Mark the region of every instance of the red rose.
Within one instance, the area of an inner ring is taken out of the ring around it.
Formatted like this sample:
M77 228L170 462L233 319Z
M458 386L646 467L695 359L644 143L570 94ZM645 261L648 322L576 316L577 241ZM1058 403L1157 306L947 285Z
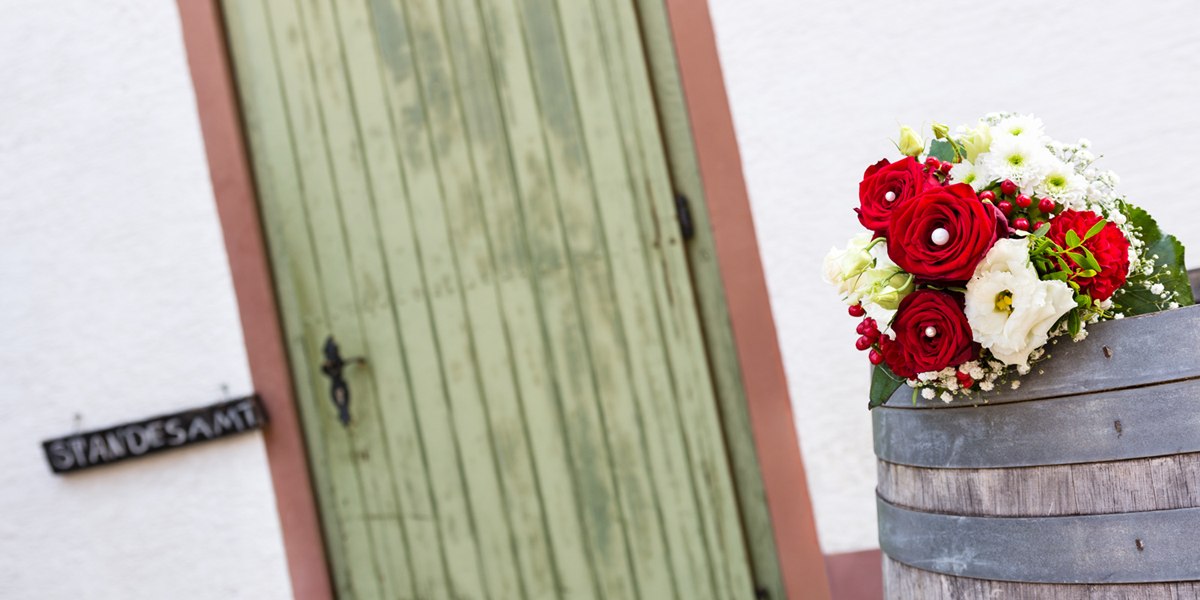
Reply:
M1090 251L1102 269L1093 277L1074 276L1070 279L1080 285L1080 291L1088 295L1095 300L1106 300L1125 283L1130 264L1128 251L1130 246L1129 242L1115 224L1109 222L1097 234L1083 242L1083 247ZM1090 211L1065 210L1050 221L1050 228L1046 235L1061 246L1067 247L1066 232L1073 231L1082 239L1092 227L1101 220L1100 216Z
M914 378L918 373L941 370L950 366L957 366L976 358L979 353L979 345L973 341L972 331L963 310L962 295L943 291L925 289L911 293L900 303L893 323L894 339L885 336L880 339L881 351L888 366L896 375L906 378Z
M860 199L860 208L856 210L861 224L879 236L886 236L892 211L929 187L936 184L925 171L922 165L912 157L907 157L899 162L891 163L885 158L866 169L859 191ZM890 192L892 200L887 199Z
M927 282L950 282L965 281L973 275L975 268L998 238L1006 235L1007 225L996 208L979 200L970 185L960 184L931 188L901 205L893 212L887 242L888 255L900 268Z

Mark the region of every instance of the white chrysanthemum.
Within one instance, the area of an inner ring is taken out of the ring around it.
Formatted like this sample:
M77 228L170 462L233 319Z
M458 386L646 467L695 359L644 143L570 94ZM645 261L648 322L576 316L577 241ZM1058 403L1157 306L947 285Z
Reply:
M1030 355L1047 341L1051 327L1063 316L1076 306L1072 290L1062 281L1041 281L1030 261L1027 238L999 240L981 262L967 286L965 298L965 313L973 331L973 338L1006 365L1028 365Z
M1069 165L1056 159L1051 159L1047 164L1047 168L1040 181L1033 187L1038 196L1048 196L1067 207L1077 210L1081 209L1088 189L1088 182Z
M1026 193L1033 193L1033 187L1041 181L1045 173L1059 161L1051 154L1049 150L1036 139L1023 136L1004 136L993 140L989 152L980 156L978 162L989 178L1001 180L1010 179Z
M1044 126L1042 120L1031 115L1013 115L1000 120L998 124L991 128L992 139L1007 137L1019 137L1040 142L1044 134Z
M949 173L952 181L959 183L965 183L971 185L974 190L978 191L984 187L989 181L979 168L967 161L963 161L954 165Z

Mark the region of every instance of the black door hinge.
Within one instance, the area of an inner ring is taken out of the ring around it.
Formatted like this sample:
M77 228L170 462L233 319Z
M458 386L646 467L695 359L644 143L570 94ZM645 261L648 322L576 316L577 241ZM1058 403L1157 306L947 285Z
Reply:
M688 198L681 194L675 194L675 204L677 212L677 216L680 226L682 236L685 241L691 240L695 234L695 229Z

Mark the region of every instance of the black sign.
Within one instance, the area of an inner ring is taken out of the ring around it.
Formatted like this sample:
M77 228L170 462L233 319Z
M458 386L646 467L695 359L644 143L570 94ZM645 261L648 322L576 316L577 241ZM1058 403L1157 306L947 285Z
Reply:
M65 473L130 459L261 428L265 419L257 394L212 405L99 430L80 433L43 442L45 454L54 473Z

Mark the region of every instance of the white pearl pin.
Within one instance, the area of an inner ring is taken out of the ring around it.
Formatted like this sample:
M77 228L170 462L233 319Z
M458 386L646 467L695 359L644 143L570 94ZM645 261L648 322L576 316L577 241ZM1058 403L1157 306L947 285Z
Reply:
M937 228L931 232L931 241L935 244L940 246L948 243L950 236L948 231L944 228Z
M931 338L935 337L937 334L937 329L932 326L927 326L924 331L925 336Z
M885 193L884 197L885 201L889 202L894 202L896 198L896 194L891 191L889 191Z

